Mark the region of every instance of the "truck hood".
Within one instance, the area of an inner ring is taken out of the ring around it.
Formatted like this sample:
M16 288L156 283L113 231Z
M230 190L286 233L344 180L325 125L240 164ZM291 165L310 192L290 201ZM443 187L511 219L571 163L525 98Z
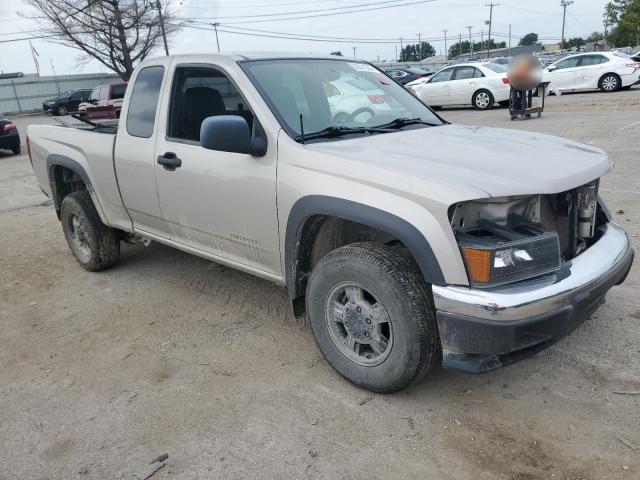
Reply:
M445 125L440 127L430 127L329 142L307 144L307 148L346 160L350 160L439 183L458 186L465 185L475 190L481 190L494 197L512 195L557 193L579 186L602 176L612 165L604 151L596 147L549 135L524 131L460 125Z

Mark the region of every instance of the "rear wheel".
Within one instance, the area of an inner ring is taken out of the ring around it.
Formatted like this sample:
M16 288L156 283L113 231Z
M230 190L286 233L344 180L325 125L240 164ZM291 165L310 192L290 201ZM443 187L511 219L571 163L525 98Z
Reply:
M72 252L84 269L91 271L99 271L107 268L116 263L119 258L120 244L116 231L103 224L87 191L80 191L67 195L63 200L61 206L61 220L65 237Z
M375 392L390 393L404 388L427 372L433 364L439 350L439 340L431 295L414 261L391 247L373 242L362 242L341 247L324 256L312 271L307 290L307 309L311 326L319 348L332 366L344 377L359 386Z
M495 101L493 96L491 92L487 90L483 89L478 91L473 95L472 102L473 107L478 110L487 110L492 108Z
M58 115L59 115L63 116L68 114L68 110L66 106L63 105L58 107L57 108L55 113Z
M621 81L620 77L616 74L608 73L601 78L599 82L599 87L602 91L607 92L614 92L620 89L621 85Z
M19 155L21 152L21 147L19 146L12 148L12 152L16 155Z

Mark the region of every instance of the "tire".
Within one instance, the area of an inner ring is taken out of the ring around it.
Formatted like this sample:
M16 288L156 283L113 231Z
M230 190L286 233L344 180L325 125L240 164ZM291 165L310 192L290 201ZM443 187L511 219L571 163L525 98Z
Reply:
M600 89L604 92L614 92L620 89L621 85L621 81L620 77L616 74L612 73L608 73L603 75L599 81L598 85Z
M485 89L481 89L474 93L472 100L472 104L475 110L488 110L492 108L495 102L494 98L491 92Z
M58 106L55 112L56 115L63 116L68 114L68 110L66 106Z
M120 251L120 242L116 231L103 224L87 191L80 191L67 195L63 200L61 206L61 218L64 234L70 249L84 269L95 272L103 270L118 262Z
M12 151L14 155L20 155L21 151L21 146L17 146L12 148Z
M504 101L498 102L498 103L501 107L505 108L509 107L510 102L508 101L510 100L506 100Z
M345 378L361 388L380 393L391 393L402 389L423 376L433 365L440 349L435 313L429 289L413 259L386 245L370 242L362 242L341 247L325 255L314 268L308 283L306 296L309 321L319 348L330 364Z

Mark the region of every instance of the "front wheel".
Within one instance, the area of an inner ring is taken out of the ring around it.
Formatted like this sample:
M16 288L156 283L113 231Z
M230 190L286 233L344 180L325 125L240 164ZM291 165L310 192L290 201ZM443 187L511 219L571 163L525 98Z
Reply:
M91 197L87 191L78 191L65 196L61 205L61 220L65 237L72 252L83 268L89 271L98 271L106 269L117 262L120 252L120 242L116 231L103 224L93 204Z
M21 153L21 147L19 146L17 146L13 148L12 149L13 154L18 155Z
M440 347L434 308L429 290L414 260L386 245L367 242L344 246L325 255L314 268L307 289L307 309L311 326L318 346L331 365L344 377L359 386L374 392L389 393L400 390L424 375L433 365Z
M56 110L56 114L62 116L66 115L68 114L68 110L66 106L59 106Z
M612 73L608 73L601 78L599 82L599 87L602 91L607 92L614 92L620 89L621 85L621 80L619 76Z
M473 95L472 102L473 107L478 110L487 110L492 108L495 101L492 93L487 90L482 89L478 91Z

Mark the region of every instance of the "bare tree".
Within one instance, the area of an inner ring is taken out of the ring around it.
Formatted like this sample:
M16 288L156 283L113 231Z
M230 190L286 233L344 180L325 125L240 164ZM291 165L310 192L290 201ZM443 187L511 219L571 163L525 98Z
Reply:
M179 28L174 21L169 0L160 1L156 0L25 0L25 3L33 7L35 13L24 15L38 22L43 34L53 41L79 49L82 53L81 58L86 61L94 59L118 74L125 80L129 80L135 65L146 57L156 47L162 43L163 31L169 36Z

